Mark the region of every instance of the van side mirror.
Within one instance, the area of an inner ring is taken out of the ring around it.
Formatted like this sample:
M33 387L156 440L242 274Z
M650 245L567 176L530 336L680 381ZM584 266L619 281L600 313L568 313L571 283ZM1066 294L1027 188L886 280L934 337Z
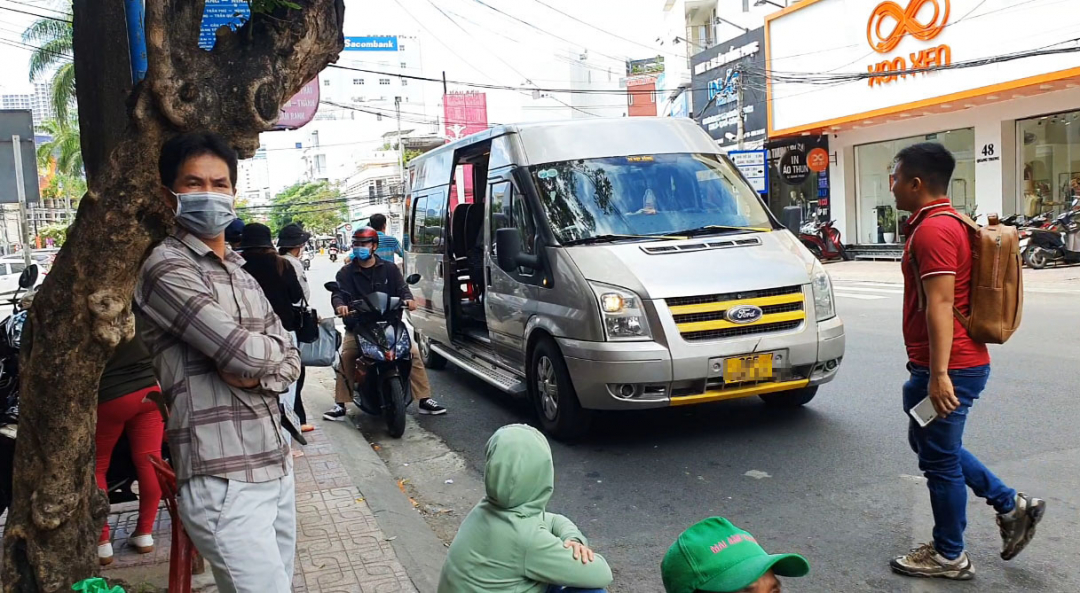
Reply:
M414 285L420 282L421 278L421 274L412 274L405 279L405 282L410 285Z
M529 268L534 270L540 268L540 258L536 255L526 254L521 251L522 240L520 230L516 228L503 228L496 231L496 248L499 267L508 272L519 267Z
M36 284L39 274L39 270L37 264L31 264L30 266L25 268L21 274L19 279L18 284L21 289L28 289Z

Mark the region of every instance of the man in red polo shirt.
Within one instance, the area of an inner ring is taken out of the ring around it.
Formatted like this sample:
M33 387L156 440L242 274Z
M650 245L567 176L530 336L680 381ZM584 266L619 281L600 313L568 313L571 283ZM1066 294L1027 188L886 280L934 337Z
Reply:
M927 479L934 519L933 541L891 561L891 568L902 575L967 580L974 577L974 568L963 547L968 487L995 509L1003 543L1001 557L1008 561L1021 552L1033 536L1045 509L1045 501L1013 491L961 445L968 411L985 387L990 373L990 358L985 344L974 342L953 315L954 306L966 314L969 310L972 256L970 231L961 221L945 213L955 213L946 192L956 161L941 144L924 142L904 149L898 154L891 182L898 209L913 212L903 232L908 236L902 263L904 279L903 334L908 354L910 377L903 389L903 404L905 413L929 395L939 417L923 428L909 418L909 442Z

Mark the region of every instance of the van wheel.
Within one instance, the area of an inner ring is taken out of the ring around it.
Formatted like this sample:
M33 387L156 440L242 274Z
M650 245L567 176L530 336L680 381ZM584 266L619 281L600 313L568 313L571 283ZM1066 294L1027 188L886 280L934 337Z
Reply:
M434 370L441 370L446 367L447 361L444 357L432 351L430 339L426 338L417 330L414 338L417 345L417 349L421 356L421 360L426 368Z
M805 405L811 401L816 395L818 387L814 386L783 392L760 395L760 397L768 407L787 409L797 408Z
M581 437L587 432L592 420L592 412L581 407L564 360L555 342L549 338L544 338L537 345L532 354L528 381L530 398L533 402L541 425L545 432L560 440L572 440Z

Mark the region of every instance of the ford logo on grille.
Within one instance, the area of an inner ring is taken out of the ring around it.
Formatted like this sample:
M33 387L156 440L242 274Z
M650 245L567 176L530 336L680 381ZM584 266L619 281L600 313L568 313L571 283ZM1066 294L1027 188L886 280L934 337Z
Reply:
M726 311L725 316L730 322L738 324L747 324L755 322L761 319L763 315L762 309L756 306L750 305L741 305L730 308Z

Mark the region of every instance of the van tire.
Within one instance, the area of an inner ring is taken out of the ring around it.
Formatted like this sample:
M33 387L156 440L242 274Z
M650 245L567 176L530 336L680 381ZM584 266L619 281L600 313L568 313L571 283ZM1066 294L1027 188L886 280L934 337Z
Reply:
M529 365L528 378L528 392L543 430L558 440L571 441L584 436L590 428L594 413L582 408L563 357L556 343L548 336L538 342L533 350Z
M414 339L417 345L417 349L421 356L421 360L427 369L436 370L441 370L445 368L447 364L447 360L443 357L430 349L430 340L423 337L418 330L414 335Z
M816 395L818 389L817 385L812 387L805 387L800 389L769 394L764 394L759 396L767 406L782 409L791 409L800 407L809 403Z

